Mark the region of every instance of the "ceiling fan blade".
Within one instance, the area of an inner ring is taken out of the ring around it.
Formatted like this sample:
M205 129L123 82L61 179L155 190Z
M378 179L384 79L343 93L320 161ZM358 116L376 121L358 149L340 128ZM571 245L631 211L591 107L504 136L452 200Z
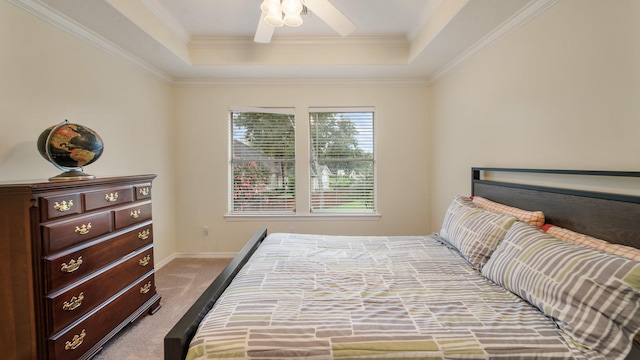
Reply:
M273 35L275 28L264 21L265 15L266 14L262 13L258 24L254 38L254 42L261 43L269 43Z
M303 4L310 10L342 36L346 36L355 30L355 25L333 5L327 0L303 0Z

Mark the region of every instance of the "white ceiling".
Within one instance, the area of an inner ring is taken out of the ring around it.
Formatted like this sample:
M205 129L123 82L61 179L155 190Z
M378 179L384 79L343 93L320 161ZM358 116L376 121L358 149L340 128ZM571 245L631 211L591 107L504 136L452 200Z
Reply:
M356 29L346 37L341 37L313 13L303 16L304 23L298 28L283 27L275 29L271 44L260 44L252 41L260 18L260 0L10 0L11 2L110 53L120 57L166 80L175 82L266 81L275 79L294 81L315 79L376 80L429 82L442 76L554 4L558 0L328 0L356 25Z

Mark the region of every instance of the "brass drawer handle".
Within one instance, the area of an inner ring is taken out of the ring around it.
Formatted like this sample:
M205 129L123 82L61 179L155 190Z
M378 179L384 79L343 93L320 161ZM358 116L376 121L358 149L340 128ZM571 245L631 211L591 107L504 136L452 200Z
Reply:
M148 239L150 234L150 232L149 228L138 233L138 237L140 240L144 240Z
M150 280L149 282L140 288L140 292L141 294L145 294L149 292L152 284Z
M114 192L116 193L105 194L105 200L109 202L113 202L117 201L118 197L118 192Z
M139 265L143 267L148 265L151 259L151 255L148 255L139 260Z
M92 228L91 223L86 224L88 225L82 224L80 227L76 226L74 232L80 235L84 235L88 234L90 229Z
M150 191L149 187L143 187L145 188L140 188L139 190L139 194L143 196L148 196L150 192Z
M70 264L63 263L61 266L61 271L66 273L70 273L75 271L79 269L80 265L83 263L82 256L79 256L77 260L73 259L68 263Z
M130 217L134 219L136 219L140 216L141 212L141 211L139 208L138 210L134 210L130 212Z
M84 338L86 335L85 329L83 329L80 334L81 335L75 335L71 341L67 341L65 344L65 350L73 350L79 347L83 342Z
M76 309L76 308L80 307L84 298L83 292L81 292L77 297L73 296L69 302L65 301L63 304L63 310L67 311L71 311Z
M53 208L59 211L60 212L65 212L71 209L73 205L73 200L69 200L68 202L66 201L62 201L61 203L55 202Z

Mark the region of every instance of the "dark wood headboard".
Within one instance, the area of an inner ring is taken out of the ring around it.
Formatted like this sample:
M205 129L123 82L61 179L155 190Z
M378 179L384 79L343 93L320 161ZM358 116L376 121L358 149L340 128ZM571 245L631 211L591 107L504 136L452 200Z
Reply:
M532 185L490 180L485 179L485 174L491 172L529 173L540 174L623 177L638 178L638 184L640 188L640 172L614 171L547 170L530 169L489 168L475 167L472 170L472 195L479 196L501 203L531 211L539 210L544 212L547 224L548 223L582 233L611 242L640 248L640 196L618 194Z

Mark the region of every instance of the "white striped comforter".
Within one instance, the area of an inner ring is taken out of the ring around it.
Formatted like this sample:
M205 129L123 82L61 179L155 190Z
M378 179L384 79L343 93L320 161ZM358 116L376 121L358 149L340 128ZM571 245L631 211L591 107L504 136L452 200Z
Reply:
M526 302L483 277L453 250L444 245L435 237L356 237L290 234L270 234L203 321L191 343L187 359L387 359L391 358L452 359L601 359L597 353L584 353L567 341L555 323Z

